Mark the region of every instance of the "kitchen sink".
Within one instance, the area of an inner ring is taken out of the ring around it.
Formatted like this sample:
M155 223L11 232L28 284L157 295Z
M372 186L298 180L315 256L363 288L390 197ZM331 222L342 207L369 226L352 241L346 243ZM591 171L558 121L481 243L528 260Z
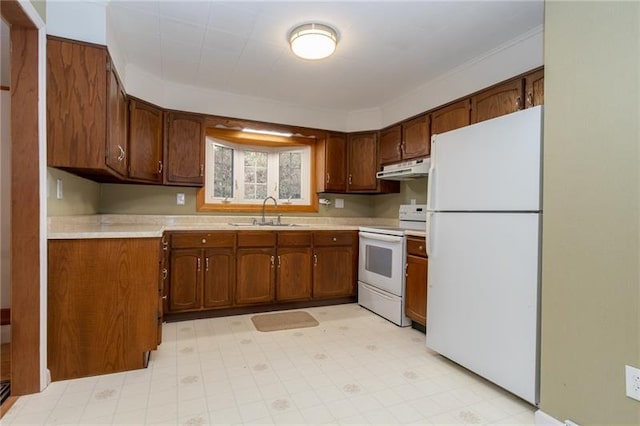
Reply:
M257 222L258 223L246 222L235 222L233 223L229 223L229 225L240 227L256 226L277 227L304 227L309 226L304 224L284 223L279 223L281 224L268 222L263 223Z

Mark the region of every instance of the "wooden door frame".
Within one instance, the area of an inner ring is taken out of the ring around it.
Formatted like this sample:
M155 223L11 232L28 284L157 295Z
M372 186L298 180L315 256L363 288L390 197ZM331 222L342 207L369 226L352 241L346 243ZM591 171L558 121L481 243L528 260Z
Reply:
M0 5L1 16L10 27L11 51L11 119L11 328L11 351L12 363L11 392L13 396L39 392L48 384L46 365L46 253L46 126L45 23L30 2L17 0L1 0Z

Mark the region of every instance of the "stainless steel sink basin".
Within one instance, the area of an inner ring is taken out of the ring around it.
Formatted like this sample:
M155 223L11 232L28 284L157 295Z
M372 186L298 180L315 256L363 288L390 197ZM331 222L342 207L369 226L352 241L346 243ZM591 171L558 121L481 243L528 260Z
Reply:
M309 226L304 224L284 223L279 223L281 224L268 222L263 223L257 222L258 223L246 222L235 222L233 223L229 223L229 225L240 227L256 226L275 227L304 227Z

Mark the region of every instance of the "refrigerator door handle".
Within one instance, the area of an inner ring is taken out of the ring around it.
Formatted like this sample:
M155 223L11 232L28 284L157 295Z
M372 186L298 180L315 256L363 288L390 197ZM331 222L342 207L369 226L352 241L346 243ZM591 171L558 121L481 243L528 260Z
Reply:
M434 212L429 212L428 215L427 223L426 242L426 249L427 257L431 257L431 256L433 252L433 228L434 230L433 224L434 216L435 218Z
M431 139L430 156L430 166L428 174L427 191L427 211L432 211L432 203L434 187L435 173L435 145L436 135L433 135Z

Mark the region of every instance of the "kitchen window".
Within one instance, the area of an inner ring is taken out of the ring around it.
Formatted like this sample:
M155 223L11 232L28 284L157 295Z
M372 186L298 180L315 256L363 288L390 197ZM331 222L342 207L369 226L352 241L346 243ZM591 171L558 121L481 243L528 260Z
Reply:
M262 207L263 200L270 196L278 200L278 211L317 211L317 196L314 190L313 169L315 138L277 138L269 137L262 140L254 136L245 141L241 132L235 132L233 137L228 137L230 131L224 130L218 131L208 131L205 147L205 186L199 196L203 202L198 205L199 210L254 211Z

